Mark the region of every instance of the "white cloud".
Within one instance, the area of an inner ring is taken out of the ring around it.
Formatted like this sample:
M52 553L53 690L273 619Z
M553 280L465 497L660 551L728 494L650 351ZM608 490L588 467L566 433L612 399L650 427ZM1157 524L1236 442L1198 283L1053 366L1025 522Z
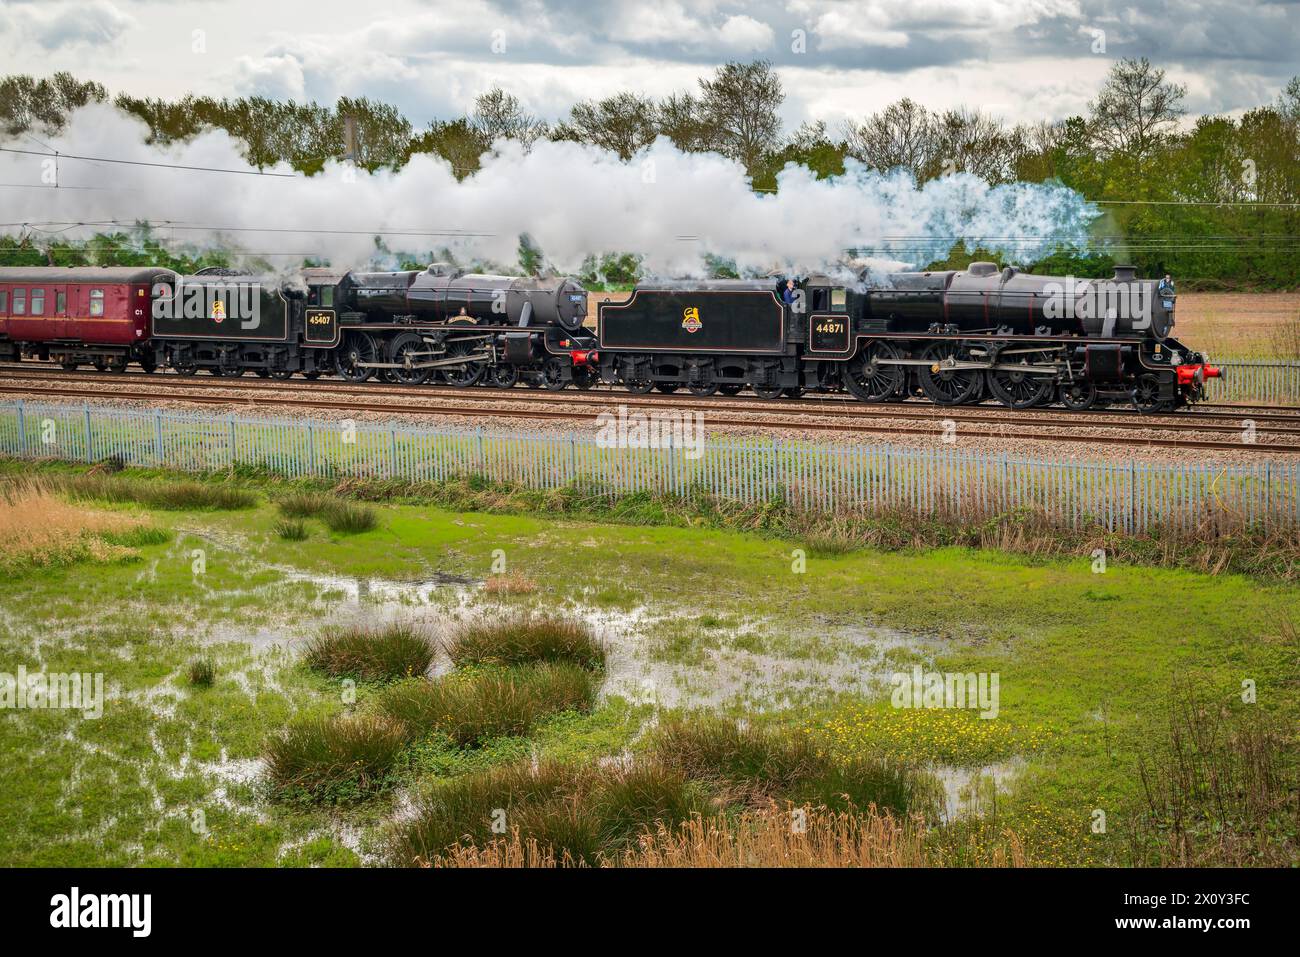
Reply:
M773 45L774 33L771 27L748 16L740 15L728 18L718 31L718 37L722 45L730 50L744 52L756 52L768 49Z
M302 101L305 97L305 81L302 63L293 53L280 55L255 57L243 56L237 58L235 66L235 86L239 93L264 96L269 98Z
M113 45L136 21L108 0L89 0L89 2L43 2L39 4L11 4L0 7L0 33L13 35L6 43L8 55L12 56L28 44L34 44L45 51Z

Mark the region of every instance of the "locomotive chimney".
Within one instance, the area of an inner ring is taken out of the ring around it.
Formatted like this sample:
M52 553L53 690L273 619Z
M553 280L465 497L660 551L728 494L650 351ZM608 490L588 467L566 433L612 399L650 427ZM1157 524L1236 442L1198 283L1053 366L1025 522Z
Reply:
M1116 265L1114 270L1113 281L1120 282L1133 282L1136 278L1136 267L1129 265Z

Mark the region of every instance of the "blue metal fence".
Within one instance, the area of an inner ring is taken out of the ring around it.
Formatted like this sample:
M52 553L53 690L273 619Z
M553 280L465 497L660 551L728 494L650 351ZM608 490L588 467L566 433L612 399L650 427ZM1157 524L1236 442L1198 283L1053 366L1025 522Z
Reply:
M550 490L577 483L611 497L631 493L704 494L746 504L783 502L802 510L840 514L898 512L981 521L1019 509L1034 511L1062 528L1099 527L1139 534L1159 528L1228 530L1249 525L1300 531L1300 463L1290 459L1227 467L1198 465L1062 461L943 448L929 449L801 443L755 437L713 437L696 459L680 448L609 448L589 434L532 433L317 419L221 416L206 413L16 402L0 404L0 455L91 462L113 457L128 465L209 472L249 464L290 476L395 478L410 481L438 481L470 476Z

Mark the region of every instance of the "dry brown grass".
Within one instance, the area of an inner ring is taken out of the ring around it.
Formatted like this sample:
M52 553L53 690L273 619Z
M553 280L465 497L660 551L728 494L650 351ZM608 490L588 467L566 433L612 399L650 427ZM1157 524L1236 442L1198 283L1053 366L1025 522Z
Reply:
M107 540L104 536L119 535L140 529L147 524L141 517L90 508L83 505L70 503L57 495L47 486L37 481L19 479L0 484L0 568L8 569L23 566L53 566L81 560L108 561L118 560L134 553L130 547Z
M536 581L523 575L517 571L501 575L490 576L484 583L484 593L495 595L505 595L528 594L534 593L538 586Z
M1206 293L1180 294L1177 304L1175 335L1191 348L1208 353L1214 359L1236 358L1286 360L1300 359L1300 293Z
M944 860L925 844L923 828L918 823L875 811L874 807L860 813L813 808L790 808L771 804L734 818L697 816L676 827L660 826L644 833L637 843L616 856L601 859L601 866L635 868L826 867L906 867L943 866ZM547 868L573 866L574 862L531 839L521 839L517 831L508 839L494 841L482 847L459 847L431 861L433 867ZM1014 834L1007 833L1009 854L996 853L992 866L1025 866L1024 855Z

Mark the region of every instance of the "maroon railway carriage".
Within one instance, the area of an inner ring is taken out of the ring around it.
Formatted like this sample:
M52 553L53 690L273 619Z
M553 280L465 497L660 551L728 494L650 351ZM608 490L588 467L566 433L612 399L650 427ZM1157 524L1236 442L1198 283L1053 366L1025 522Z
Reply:
M0 269L0 358L14 360L23 357L53 360L70 370L86 363L121 371L133 360L151 371L156 360L149 343L154 283L175 281L175 272L154 267L4 267Z

